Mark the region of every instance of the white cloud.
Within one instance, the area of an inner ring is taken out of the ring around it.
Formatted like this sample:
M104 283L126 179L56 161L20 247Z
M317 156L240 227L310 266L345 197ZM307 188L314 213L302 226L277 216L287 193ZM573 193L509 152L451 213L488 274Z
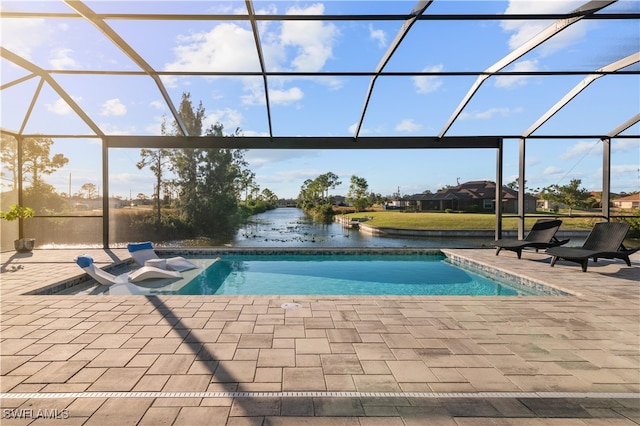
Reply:
M162 101L156 100L154 101L152 101L148 104L153 108L159 110L163 110L166 108L166 104Z
M280 171L261 177L260 181L268 184L283 183L285 184L296 181L301 183L308 179L313 179L324 172L319 172L316 170L311 170L302 169L298 170L294 170Z
M66 48L59 48L51 51L52 58L48 61L53 68L64 69L77 68L77 64L75 60L71 56L74 50Z
M371 23L368 28L369 30L369 35L371 39L378 42L378 47L382 48L386 46L387 45L386 34L383 30L378 29L374 29L373 25Z
M161 133L161 128L163 120L163 116L154 116L153 121L153 122L149 124L144 127L145 132L150 135L160 135ZM168 118L167 116L167 120L168 122Z
M399 132L405 132L412 133L417 131L421 129L422 125L415 123L413 119L405 119L400 122L400 123L396 125L395 130Z
M136 188L147 187L153 188L155 181L155 177L145 169L137 173L114 173L109 175L109 180L110 186L120 186L124 188L128 188L132 186L132 182L136 182ZM136 193L131 194L135 197L138 194ZM128 196L128 190L127 193Z
M106 134L117 135L131 135L136 134L136 126L130 126L126 128L120 128L110 123L100 123L99 126Z
M270 102L274 104L287 105L301 100L304 96L302 90L297 87L293 87L286 90L269 90L269 96Z
M108 100L102 104L102 108L100 114L102 116L122 116L127 113L127 109L125 105L121 103L121 101L117 98Z
M384 130L384 126L380 125L380 126L373 128L369 128L361 127L359 134L359 136L369 135L374 134L379 134L383 132ZM350 126L349 125L348 132L351 134L355 134L355 133L357 129L357 123L355 123Z
M264 92L259 90L253 90L249 94L241 96L242 104L252 106L259 105L265 105L266 101L265 102Z
M510 0L509 5L504 13L511 14L519 14L536 13L543 14L564 13L572 11L580 5L583 1L542 1ZM551 24L549 21L534 21L536 20L522 21L510 20L501 22L501 26L505 32L513 33L509 40L509 47L513 50L525 43ZM588 25L584 22L573 25L562 31L546 42L544 44L538 52L543 56L547 56L569 45L574 43L585 35Z
M636 154L636 157L640 151L640 139L614 139L611 145L612 152L623 152L630 151Z
M282 24L280 36L280 43L284 46L292 46L297 48L297 55L291 62L292 67L298 71L308 71L312 72L321 70L327 61L332 55L333 46L339 34L337 27L333 24L319 21L286 21ZM286 14L301 15L320 15L324 14L324 5L320 4L316 4L305 8L295 6L288 9Z
M164 65L164 70L189 71L199 70L218 71L247 71L259 72L260 68L253 34L247 25L242 26L234 23L223 23L214 26L212 30L180 36L177 41L178 45L174 50L175 60ZM261 41L265 61L270 70L320 71L331 57L339 32L335 24L317 21L286 21L278 26L270 22L261 23ZM272 78L270 82L270 100L276 104L288 105L303 99L303 93L299 87L284 87L292 80ZM264 105L264 90L261 79L253 77L236 77L242 82L245 93L241 98L244 105ZM294 6L287 10L286 14L324 14L324 7L321 3L306 7ZM334 78L314 78L313 80L326 85L333 90L342 87L342 81ZM189 80L163 76L162 80L167 87L176 87L179 81L187 85ZM271 7L261 13L277 13L276 7Z
M499 88L511 88L517 86L521 86L525 85L530 76L518 76L514 75L512 76L497 76L495 80L495 86ZM517 62L513 65L512 70L518 72L523 72L538 71L538 60L522 60L524 61Z
M244 136L250 137L259 136L269 136L269 132L261 132L249 129L250 130L243 129L241 128L243 137Z
M483 120L492 119L494 116L499 115L503 117L507 117L514 114L522 112L523 108L520 107L511 109L512 108L499 108L495 107L484 111L474 112L462 112L460 115L460 120Z
M527 156L525 161L525 165L528 166L533 166L539 164L540 164L541 161L539 157L531 156Z
M305 159L318 157L318 150L297 150L293 149L289 150L274 150L262 149L260 150L250 150L245 154L245 158L250 164L252 169L269 168L277 163L293 161L297 164L303 164ZM281 175L289 175L289 170L280 172Z
M576 158L581 158L586 156L593 157L602 157L602 143L599 139L595 141L581 141L567 148L559 157L560 159L565 160ZM637 158L640 148L640 141L632 139L620 139L618 140L614 140L611 145L612 152L632 152Z
M443 83L441 77L431 76L416 76L412 78L417 89L418 93L425 94L433 92L437 90ZM430 66L423 68L422 72L440 72L444 69L442 64L437 64L439 65Z
M547 178L557 177L560 176L563 172L563 170L555 166L548 166L543 172L544 176Z
M170 88L174 88L178 87L178 78L174 76L163 75L159 77L165 87Z
M203 70L216 71L260 71L255 44L252 32L233 23L223 23L215 26L209 31L180 36L177 41L181 44L173 49L177 60L164 65L164 70L189 71Z
M52 30L46 23L44 19L3 19L0 33L3 47L27 59L31 60L31 55L34 49L42 45L47 41L51 39Z
M223 133L227 134L231 134L238 128L242 128L243 116L239 111L229 108L215 110L208 114L203 121L203 128L208 129L212 125L220 122L223 126Z
M262 82L255 79L243 79L244 87L244 91L248 93L241 96L242 103L245 105L265 105L264 87Z
M276 88L273 86L278 86L282 87L285 83L281 81L277 82L274 81L275 84L270 85L269 90L269 102L273 105L289 105L301 101L304 97L304 92L298 87L291 87L287 89L281 88ZM266 101L262 84L247 84L244 89L249 93L241 97L243 104L248 105L265 105Z
M624 174L631 174L635 176L636 173L640 171L640 167L636 164L629 164L627 165L612 165L610 170L612 174L617 174L615 175Z
M67 115L72 113L73 111L66 101L60 98L52 104L45 104L45 108L49 111L55 114L60 115ZM77 101L79 99L73 99Z
M594 141L581 141L571 146L563 153L559 157L559 159L564 160L575 158L580 158L587 155L594 156L596 155L601 156L602 154L602 149L600 141L592 142Z

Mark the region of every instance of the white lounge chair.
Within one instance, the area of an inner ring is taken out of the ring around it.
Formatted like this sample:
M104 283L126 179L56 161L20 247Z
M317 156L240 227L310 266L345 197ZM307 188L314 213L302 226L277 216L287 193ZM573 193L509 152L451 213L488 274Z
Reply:
M184 271L197 268L199 267L181 256L164 259L159 258L154 250L151 242L143 242L141 243L128 243L127 248L136 263L141 266L152 266L164 269L176 271Z
M76 257L75 261L83 270L100 284L109 286L118 283L132 282L133 283L151 279L178 279L183 277L178 271L171 271L151 266L145 266L129 273L124 273L120 275L116 276L97 267L95 265L92 257L86 254Z

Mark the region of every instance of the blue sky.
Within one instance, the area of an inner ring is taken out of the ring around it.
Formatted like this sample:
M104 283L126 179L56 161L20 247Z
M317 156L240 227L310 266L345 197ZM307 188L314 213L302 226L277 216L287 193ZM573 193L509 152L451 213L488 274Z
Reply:
M339 175L343 183L334 193L346 194L351 174L366 178L372 192L412 194L470 180L495 180L495 150L261 150L245 154L261 188L268 188L281 197L295 197L304 181L330 171ZM259 24L267 71L372 71L403 24L399 21L267 22ZM249 23L242 21L150 21L106 20L109 25L157 71L258 71L259 67ZM536 21L420 21L415 24L384 70L389 71L484 71L551 23ZM269 77L269 92L274 136L353 136L363 106L370 77ZM471 76L388 77L377 79L360 136L437 136L477 77ZM140 71L138 66L88 22L81 19L1 19L1 46L45 69L113 71ZM521 134L586 76L563 76L493 77L486 80L446 136ZM151 78L144 76L123 76L54 74L54 78L106 134L159 135L162 116L171 114ZM524 71L595 70L640 50L637 21L581 20L505 68ZM229 132L238 127L247 135L269 135L261 77L230 77L168 76L161 79L174 103L178 104L183 92L190 92L194 103L201 101L207 112L206 125L221 122ZM533 134L540 135L606 134L640 111L640 80L637 75L600 77ZM598 139L550 140L530 139L527 144L527 186L535 188L580 179L586 189L601 190L602 144ZM61 191L67 192L71 175L72 193L88 182L101 186L99 140L58 138L52 151L65 153L70 164L47 179ZM253 4L258 14L291 14L408 13L415 5L414 1L260 1ZM80 135L92 133L55 91L45 83L23 132ZM245 2L89 1L84 3L96 13L173 13L246 14ZM475 1L435 0L425 13L556 13L572 11L584 1ZM111 149L110 195L152 194L154 177L148 169L138 171L139 149ZM612 190L630 192L640 189L640 140L616 139L612 145ZM18 131L39 82L34 78L1 90L1 128ZM1 10L71 12L63 2L2 2ZM514 180L518 172L518 139L505 140L504 182ZM20 78L29 73L2 58L2 85ZM605 12L639 12L638 1L620 0ZM624 134L640 134L638 123ZM624 70L639 70L638 63Z

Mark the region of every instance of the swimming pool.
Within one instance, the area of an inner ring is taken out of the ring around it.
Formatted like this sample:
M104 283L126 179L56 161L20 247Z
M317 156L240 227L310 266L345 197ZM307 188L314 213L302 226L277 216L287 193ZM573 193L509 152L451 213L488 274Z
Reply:
M442 254L383 255L374 254L226 254L219 261L201 263L200 271L190 271L181 282L165 286L147 286L143 283L138 283L137 294L222 295L456 295L479 296L507 296L530 295L536 293L523 288L518 288L504 281L496 280L450 264ZM114 287L110 294L118 294Z

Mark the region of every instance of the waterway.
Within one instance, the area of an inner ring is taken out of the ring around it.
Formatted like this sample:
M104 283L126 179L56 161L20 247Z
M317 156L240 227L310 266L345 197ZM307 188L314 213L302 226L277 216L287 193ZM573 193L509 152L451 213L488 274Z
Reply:
M235 238L229 245L238 247L387 247L430 248L467 248L492 247L493 238L439 237L390 237L372 236L354 229L345 228L339 223L322 224L314 221L300 209L294 208L279 208L254 216L243 226L239 230Z

